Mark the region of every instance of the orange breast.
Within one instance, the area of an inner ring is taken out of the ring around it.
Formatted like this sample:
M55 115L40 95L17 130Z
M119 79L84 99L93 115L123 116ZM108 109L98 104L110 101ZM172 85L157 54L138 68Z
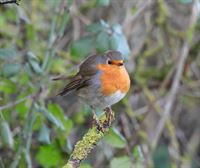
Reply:
M127 93L130 87L130 79L128 74L124 66L110 65L99 64L98 63L97 68L103 72L100 78L101 84L101 90L104 95L108 96L113 94L114 93L118 90L119 90L123 93Z

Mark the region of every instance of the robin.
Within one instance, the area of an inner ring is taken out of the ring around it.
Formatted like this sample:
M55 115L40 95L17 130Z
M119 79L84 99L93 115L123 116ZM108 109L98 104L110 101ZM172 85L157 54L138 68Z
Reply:
M71 92L75 93L78 97L82 101L91 106L93 113L93 117L98 124L97 119L98 121L95 111L96 107L106 111L112 111L111 108L112 105L118 102L125 96L128 91L130 87L130 79L128 74L125 68L122 54L118 51L111 50L102 54L96 54L88 57L79 67L79 71L76 75L68 77L67 78L69 81L67 85L64 88L58 95L63 96ZM54 79L57 80L64 78L60 77Z

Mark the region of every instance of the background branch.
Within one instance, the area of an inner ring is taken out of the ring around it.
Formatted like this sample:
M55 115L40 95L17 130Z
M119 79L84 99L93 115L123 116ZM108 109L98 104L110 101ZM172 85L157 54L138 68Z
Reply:
M21 0L0 0L0 5L3 4L1 5L5 4L9 4L14 3L18 5L19 5L19 1Z
M171 110L174 102L176 98L177 93L179 89L180 83L184 69L184 67L189 51L190 46L189 42L193 39L187 39L190 37L188 37L184 40L183 44L178 62L176 69L176 73L175 74L173 83L168 96L167 102L165 106L163 114L161 118L158 123L158 125L155 132L155 136L152 143L152 147L155 148L163 130L166 122L168 119L170 115ZM187 31L191 31L191 27L192 29L195 25L197 20L198 13L197 10L196 3L194 3L192 8L190 21L189 26Z

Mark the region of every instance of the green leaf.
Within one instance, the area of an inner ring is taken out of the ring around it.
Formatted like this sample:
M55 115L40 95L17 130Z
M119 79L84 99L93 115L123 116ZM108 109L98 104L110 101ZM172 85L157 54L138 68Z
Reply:
M49 103L48 105L48 109L53 115L54 113L54 117L55 115L58 119L63 120L65 119L63 118L65 118L63 109L57 104L55 103Z
M39 59L38 58L33 52L29 51L27 54L28 58L29 66L27 64L26 67L27 71L30 76L32 75L30 71L30 66L33 71L34 72L37 74L42 74L43 72L43 71L40 65L39 64Z
M161 146L158 146L155 150L153 154L154 167L157 168L161 168L159 167L165 168L169 168L171 167L170 163L170 159L168 150L167 146L163 145L159 145Z
M36 74L42 74L43 72L43 71L38 62L34 60L31 60L29 61L32 68Z
M108 133L105 137L104 139L105 141L106 142L110 145L117 148L124 148L126 145L126 141L124 137L119 133L119 131L114 128L111 128Z
M4 93L9 94L16 92L17 88L16 89L16 84L15 83L8 79L3 79L5 80L0 80L0 91Z
M20 64L10 63L8 64L4 64L2 71L4 76L9 77L16 75L19 71L20 69Z
M114 32L111 37L110 41L111 45L111 49L120 51L125 57L127 60L129 53L130 55L130 49L127 41L125 36L123 35L121 26L118 24L117 24L112 27L114 31Z
M18 112L19 117L24 120L27 113L29 109L29 104L27 104L28 99L27 101L26 99L26 101L24 101L16 105L15 108L16 112Z
M192 0L179 0L179 2L185 4L192 3Z
M36 159L39 164L43 167L45 168L58 167L58 166L61 161L61 154L59 150L59 149L52 145L47 145L49 146L42 146L39 148L39 152L36 155Z
M122 31L121 25L117 24L113 25L112 27L107 23L101 19L100 23L94 24L87 26L87 31L89 31L90 35L81 38L73 43L72 42L71 51L71 55L77 58L86 56L90 53L95 49L99 52L104 52L110 49L117 50L119 51L127 58L130 52L130 51L127 40Z
M109 35L107 33L103 32L102 32L98 34L96 40L96 50L99 52L104 52L108 50L109 50Z
M92 49L94 49L94 40L93 36L86 36L84 37L83 37L76 41L72 43L71 47L70 52L73 57L77 59L86 57L90 52L91 54Z
M56 117L62 122L65 128L65 132L66 130L65 134L66 134L65 136L70 133L71 130L73 126L73 124L72 120L70 120L67 116L66 117L64 112L63 110L58 104L54 103L49 103L48 106L48 110Z
M0 121L1 122L0 125L0 129L1 137L3 144L7 145L11 148L13 148L13 140L12 133L9 126L7 122L3 121Z
M110 0L96 0L96 4L99 6L109 6L110 2Z
M100 23L102 27L106 29L110 28L110 25L106 22L104 20L100 20Z
M16 56L17 52L15 48L7 48L3 49L0 49L0 59L8 59L12 58Z
M46 109L47 108L42 107L38 109L40 110L38 111L41 111L48 120L57 126L57 127L62 129L63 131L65 128L62 122L57 118L50 112Z
M141 154L141 150L139 146L137 145L133 148L132 153L134 157L136 161L137 160L141 159L140 152Z
M24 67L24 71L26 72L29 77L32 77L33 73L33 71L30 64L28 63L26 63Z
M120 157L116 157L111 160L111 162L110 167L113 168L130 168L132 164L131 163L130 158L126 156L122 156Z
M44 124L43 124L40 130L38 140L43 143L48 144L50 144L50 129Z
M39 61L38 57L33 53L34 52L28 51L27 54L29 62L31 60L35 60L33 61L39 62Z

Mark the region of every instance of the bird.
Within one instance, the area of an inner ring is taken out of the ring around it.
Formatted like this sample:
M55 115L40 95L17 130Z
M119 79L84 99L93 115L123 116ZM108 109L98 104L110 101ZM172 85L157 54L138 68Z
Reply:
M120 101L127 93L130 87L130 78L128 73L124 65L124 58L121 52L114 50L110 50L106 52L99 54L93 54L88 57L81 63L79 67L79 71L74 75L67 77L68 78L58 77L54 78L54 80L68 80L68 82L64 88L58 93L58 96L64 96L70 93L74 93L81 101L87 104L91 107L93 114L93 118L97 124L99 124L98 119L96 115L95 109L98 108L103 110L112 112L111 107L113 105Z

